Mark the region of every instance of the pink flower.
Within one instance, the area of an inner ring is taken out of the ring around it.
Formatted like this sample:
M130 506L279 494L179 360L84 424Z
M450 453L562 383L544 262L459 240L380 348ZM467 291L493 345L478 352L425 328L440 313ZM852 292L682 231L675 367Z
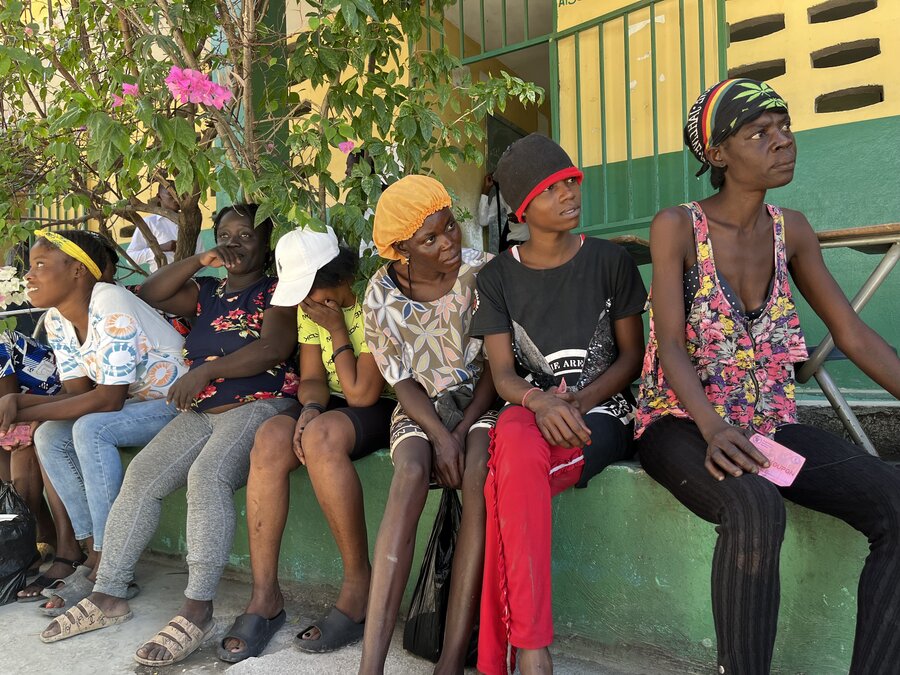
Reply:
M213 82L208 75L192 69L182 69L173 65L165 82L173 97L178 99L182 103L199 103L219 109L232 97L231 91Z
M349 154L353 150L355 146L355 142L351 140L341 142L338 146L341 152L345 154Z
M112 107L115 108L122 106L124 103L124 99L116 94L113 94L112 97L113 100Z
M126 96L139 96L139 90L138 85L126 83L122 85L123 95Z
M269 153L273 152L275 148L275 143L270 141L266 143L266 151Z
M29 37L33 35L33 30L31 27L25 26L24 31L25 35L29 36Z

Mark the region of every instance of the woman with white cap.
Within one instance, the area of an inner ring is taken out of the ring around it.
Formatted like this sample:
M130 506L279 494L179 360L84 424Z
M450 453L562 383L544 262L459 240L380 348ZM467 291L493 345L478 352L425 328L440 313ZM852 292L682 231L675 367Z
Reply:
M370 574L362 485L352 463L387 445L391 412L396 404L365 342L362 308L351 287L356 275L357 257L351 249L340 247L332 229L322 232L306 228L292 231L280 239L275 251L280 281L273 302L288 306L299 305L300 381L298 397L303 407L298 414L280 414L263 423L256 435L247 490L247 515L253 583L251 601L220 642L219 658L234 663L258 655L285 620L284 601L277 578L280 545L288 513L290 493L289 475L303 464L307 467L315 493L340 550L345 575L340 595L328 615L298 634L298 648L310 652L332 652L362 638Z

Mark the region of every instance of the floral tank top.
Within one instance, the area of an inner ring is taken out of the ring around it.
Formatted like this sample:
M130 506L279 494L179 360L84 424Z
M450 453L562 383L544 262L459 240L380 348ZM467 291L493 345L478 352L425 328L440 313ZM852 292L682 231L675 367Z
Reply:
M773 221L775 268L771 291L760 315L751 320L729 302L717 274L706 216L697 202L685 205L689 209L693 223L697 262L700 272L699 289L693 298L686 316L685 336L686 348L709 400L719 415L731 424L752 428L759 433L771 436L779 426L796 422L794 363L807 360L808 354L790 288L784 239L784 217L779 207L766 205ZM641 376L635 430L636 439L653 422L665 415L690 418L663 374L658 355L652 305L650 315L650 334Z

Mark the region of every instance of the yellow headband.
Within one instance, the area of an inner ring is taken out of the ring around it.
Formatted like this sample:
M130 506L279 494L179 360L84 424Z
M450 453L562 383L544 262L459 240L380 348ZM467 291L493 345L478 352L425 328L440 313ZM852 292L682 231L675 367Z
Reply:
M64 253L77 261L82 263L94 277L98 282L102 275L100 270L97 265L82 248L72 241L67 238L46 229L39 229L34 232L35 237L45 239Z

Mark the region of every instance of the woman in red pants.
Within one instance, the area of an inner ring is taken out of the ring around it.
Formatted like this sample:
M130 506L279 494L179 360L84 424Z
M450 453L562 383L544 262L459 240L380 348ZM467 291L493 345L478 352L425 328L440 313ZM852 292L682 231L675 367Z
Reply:
M498 393L510 404L501 413L490 448L489 472L485 487L487 511L484 579L482 592L478 669L490 675L512 670L515 649L523 675L552 669L548 648L553 638L551 598L551 497L570 487L583 487L608 464L631 455L634 403L628 387L638 374L644 347L641 317L647 293L634 263L624 249L607 241L571 233L579 225L582 175L559 145L544 136L533 134L511 145L498 164L495 176L515 218L528 224L532 237L524 244L515 246L488 263L477 280L478 302L472 333L483 337Z

